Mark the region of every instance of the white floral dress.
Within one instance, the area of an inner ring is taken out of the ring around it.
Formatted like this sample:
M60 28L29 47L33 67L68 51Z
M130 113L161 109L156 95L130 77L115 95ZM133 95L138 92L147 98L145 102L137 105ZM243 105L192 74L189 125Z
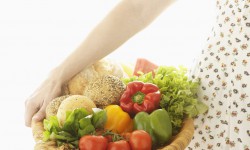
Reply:
M197 62L196 68L192 70L191 77L195 79L199 79L201 84L198 95L199 99L209 106L209 111L195 119L195 133L193 139L187 149L192 150L196 149L201 150L207 150L211 149L216 150L250 150L250 0L217 0L217 7L218 13L216 25L213 27L212 34L208 39L206 47L203 50Z

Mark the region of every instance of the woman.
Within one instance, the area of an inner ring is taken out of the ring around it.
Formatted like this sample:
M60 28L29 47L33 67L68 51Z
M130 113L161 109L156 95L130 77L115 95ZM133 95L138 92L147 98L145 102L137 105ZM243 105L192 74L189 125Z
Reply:
M193 139L187 149L245 149L250 149L250 99L249 95L250 91L250 79L249 75L250 49L250 0L217 0L217 8L218 12L217 21L213 29L213 35L209 37L208 42L191 74L194 79L199 79L201 83L199 93L199 99L209 106L209 111L195 119L195 133ZM61 86L81 70L107 55L116 49L134 35L143 29L148 25L166 8L172 4L175 0L122 0L89 35L84 41L63 63L53 70L47 80L34 93L26 102L26 111L25 115L26 125L30 126L31 120L39 121L43 119L45 115L45 109L49 101L61 94Z

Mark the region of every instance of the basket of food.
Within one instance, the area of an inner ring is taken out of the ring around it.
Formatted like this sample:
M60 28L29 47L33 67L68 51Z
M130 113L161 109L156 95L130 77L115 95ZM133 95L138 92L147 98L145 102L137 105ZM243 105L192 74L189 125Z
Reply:
M200 102L196 98L197 82L188 80L186 73L187 70L183 67L178 68L163 66L157 66L150 62L144 59L138 59L134 69L123 64L121 65L109 60L101 60L84 70L71 79L65 86L63 95L52 100L46 108L46 118L41 122L32 122L32 130L34 139L36 143L34 150L66 150L70 149L91 150L116 150L120 149L129 150L143 149L148 150L152 149L173 150L181 150L185 149L191 140L194 132L193 117L207 110L207 106Z

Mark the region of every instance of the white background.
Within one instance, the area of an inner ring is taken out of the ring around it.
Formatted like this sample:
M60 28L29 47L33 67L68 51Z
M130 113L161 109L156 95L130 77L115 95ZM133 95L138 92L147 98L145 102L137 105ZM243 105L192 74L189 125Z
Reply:
M1 90L0 99L1 104L0 111L0 127L1 145L0 149L13 149L26 150L33 149L34 143L32 138L31 129L24 126L24 100L29 96L48 74L50 70L57 65L82 42L87 35L95 26L119 1L117 0L76 0L72 1L54 0L0 0L0 86ZM143 57L148 59L159 65L183 65L190 68L194 59L202 49L211 30L212 24L215 20L214 7L216 1L208 0L179 0L154 21L150 26L135 36L113 53L108 56L120 61L134 63L137 57Z

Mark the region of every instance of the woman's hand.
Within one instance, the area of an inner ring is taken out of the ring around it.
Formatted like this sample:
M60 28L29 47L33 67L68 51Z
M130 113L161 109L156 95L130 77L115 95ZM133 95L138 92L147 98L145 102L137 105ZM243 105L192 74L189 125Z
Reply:
M25 101L25 125L29 127L31 126L31 122L32 120L36 122L41 121L45 118L46 107L52 99L56 98L57 97L61 94L62 82L60 82L60 81L50 77L42 83L40 87Z

